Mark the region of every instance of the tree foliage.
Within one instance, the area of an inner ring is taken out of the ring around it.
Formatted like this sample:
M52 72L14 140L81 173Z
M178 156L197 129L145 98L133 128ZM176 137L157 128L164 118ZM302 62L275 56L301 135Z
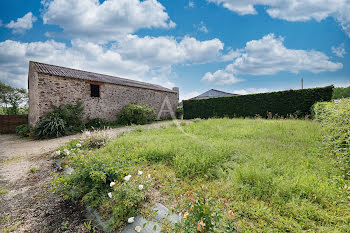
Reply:
M20 113L20 110L21 106L26 105L28 101L28 94L26 89L22 88L17 88L7 85L0 81L0 104L3 108L3 112L8 115L15 115Z

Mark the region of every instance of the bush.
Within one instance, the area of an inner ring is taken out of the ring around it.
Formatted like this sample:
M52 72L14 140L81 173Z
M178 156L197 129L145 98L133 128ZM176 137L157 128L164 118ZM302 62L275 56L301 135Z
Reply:
M84 108L82 104L82 102L78 101L75 105L71 104L63 104L58 107L54 106L54 110L49 114L56 116L60 118L65 122L65 126L70 128L70 130L75 131L80 131L83 127L82 116Z
M61 118L60 117L53 114L51 114L46 117L43 118L39 121L34 129L35 137L39 139L47 138L51 138L64 136L66 132L65 121Z
M102 147L106 145L110 138L109 137L107 133L102 131L95 131L89 132L91 131L84 131L82 135L81 140L82 140L84 145L90 149L97 149Z
M32 132L31 129L28 124L23 124L16 127L16 134L22 137L27 137L31 136Z
M350 97L350 86L348 87L342 88L338 87L340 88L335 88L333 89L333 93L332 98L335 99L346 98Z
M183 115L183 107L182 106L178 106L176 112L176 118L178 119L182 119Z
M106 121L102 119L96 118L88 120L88 123L85 124L85 128L90 129L97 129L107 127L110 125L110 122Z
M141 104L134 103L130 103L123 108L119 116L118 121L120 123L125 125L138 124L145 124L150 122L154 120L155 118L155 112L153 108L149 106Z
M313 113L314 119L320 121L323 128L323 140L333 155L337 157L339 160L340 165L344 171L346 180L350 178L350 98L346 99L342 99L336 102L324 102L316 103L313 107Z
M276 92L247 95L241 95L226 97L203 99L196 100L196 99L187 100L183 101L184 115L184 119L221 117L253 117L257 115L264 116L268 113L272 115L278 115L282 117L292 114L297 115L300 117L310 114L310 109L313 104L320 101L327 101L331 100L333 86L327 86L329 87L298 90L292 90Z
M49 113L37 123L34 129L35 136L39 139L46 138L60 137L68 134L76 132L81 131L84 127L82 120L82 116L83 110L82 102L78 101L75 105L71 104L64 104L57 107L55 105L53 111Z
M122 184L114 186L114 190L115 191L111 192L112 196L112 201L113 205L112 209L113 221L114 228L118 228L127 222L128 218L132 217L136 217L139 213L140 205L145 200L145 196L144 191L139 190L139 183L136 181L129 181Z

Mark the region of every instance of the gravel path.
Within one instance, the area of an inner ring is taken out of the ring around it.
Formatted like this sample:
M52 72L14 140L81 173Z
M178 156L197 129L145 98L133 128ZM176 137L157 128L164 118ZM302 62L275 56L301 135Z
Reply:
M52 180L51 173L55 171L54 162L51 156L53 150L64 143L72 139L80 136L80 134L60 138L45 140L22 139L15 135L0 135L0 232L90 232L86 227L88 220L84 219L85 213L85 208L79 203L73 203L48 191L45 187L46 183ZM112 138L123 132L133 130L135 126L130 127L124 127L105 130ZM146 129L157 128L174 123L171 121L165 121L143 126L142 127Z

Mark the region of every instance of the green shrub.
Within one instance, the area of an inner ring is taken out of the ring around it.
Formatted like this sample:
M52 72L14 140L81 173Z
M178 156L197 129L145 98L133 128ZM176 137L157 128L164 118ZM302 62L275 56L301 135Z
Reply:
M337 157L341 166L344 171L346 179L350 179L350 98L346 99L342 99L335 102L322 102L318 103L313 106L313 115L316 120L320 121L323 128L323 138L325 143L328 147L333 155Z
M82 121L83 106L82 102L78 101L75 105L71 104L64 104L57 107L55 105L53 111L49 113L38 121L34 129L35 137L39 139L46 138L60 137L65 135L74 133L80 131L84 129L84 125Z
M115 187L113 192L111 192L112 196L112 208L113 224L115 229L125 224L130 217L135 217L139 214L139 210L141 207L141 203L145 201L145 195L143 190L139 190L139 183L136 181L129 181Z
M53 114L49 114L49 115L39 120L34 129L35 137L39 139L48 138L60 137L65 135L66 134L66 130L65 121L61 118L60 117Z
M75 105L71 104L63 104L58 107L54 106L54 109L51 114L55 115L64 120L66 126L76 127L77 128L81 129L83 124L82 119L83 109L84 111L83 103L79 100Z
M97 129L107 127L110 125L110 122L107 121L102 119L96 118L92 119L88 120L89 121L85 124L85 128L90 129Z
M83 141L83 146L88 148L89 149L97 149L102 147L105 146L110 139L107 133L103 131L97 131L99 130L93 131L86 131L88 130L84 131L81 137L82 143Z
M16 134L22 137L27 137L31 136L32 132L32 131L29 125L27 124L22 124L24 125L20 125L16 127Z
M332 99L337 99L346 98L350 97L350 86L348 87L343 88L339 87L340 88L334 88L333 91Z
M299 117L303 117L310 114L310 109L313 104L320 101L328 101L331 99L333 86L327 86L329 87L298 90L292 90L276 92L247 95L241 95L226 97L203 99L196 100L196 99L187 100L183 101L184 115L184 119L223 117L255 117L257 114L264 117L268 114L272 116L277 115L281 117L286 117L291 114L295 115Z
M178 119L182 119L183 115L183 107L182 106L178 106L176 110L176 118Z
M118 121L120 123L125 125L138 124L145 124L150 122L154 120L155 118L155 112L153 108L144 104L130 103L123 108L119 116Z

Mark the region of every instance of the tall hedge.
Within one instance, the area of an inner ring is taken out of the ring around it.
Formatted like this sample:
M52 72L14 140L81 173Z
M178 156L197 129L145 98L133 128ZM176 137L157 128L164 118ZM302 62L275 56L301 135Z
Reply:
M328 87L296 90L291 90L258 94L242 95L204 99L196 99L186 100L183 102L184 114L184 119L220 117L253 117L258 114L261 116L266 116L268 111L274 115L277 114L280 116L285 116L288 114L297 114L300 116L310 114L311 106L315 103L321 101L331 101L333 86L326 86Z

